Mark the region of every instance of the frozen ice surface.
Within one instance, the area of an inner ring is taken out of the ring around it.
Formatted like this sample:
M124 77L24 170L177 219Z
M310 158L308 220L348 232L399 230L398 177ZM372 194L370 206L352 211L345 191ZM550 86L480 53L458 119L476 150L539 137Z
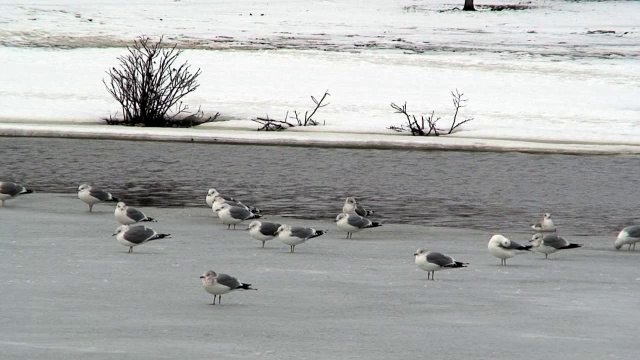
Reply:
M156 230L171 233L173 237L138 246L132 255L110 235L117 226L111 205L97 204L92 214L74 195L37 193L16 199L0 210L0 354L1 358L172 359L176 358L347 359L425 358L429 354L446 354L450 358L496 359L535 359L548 358L579 359L632 359L640 350L637 340L638 253L613 250L614 233L570 239L586 245L582 249L558 252L545 261L540 254L526 254L510 260L508 267L499 266L499 260L488 254L486 245L491 234L468 230L389 224L348 241L332 222L283 219L265 212L266 219L332 230L328 234L299 246L295 254L289 254L287 246L274 239L264 249L241 228L229 231L215 219L208 208L142 208L157 217ZM211 306L212 297L200 288L199 275L208 269L230 273L260 290L223 295L222 305ZM470 263L469 267L438 272L436 281L426 281L427 274L413 265L413 252L422 245ZM506 234L509 238L526 243L523 234Z

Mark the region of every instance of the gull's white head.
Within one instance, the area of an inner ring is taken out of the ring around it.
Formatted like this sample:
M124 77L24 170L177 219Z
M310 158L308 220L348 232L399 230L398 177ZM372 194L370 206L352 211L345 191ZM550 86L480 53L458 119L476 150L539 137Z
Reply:
M283 224L285 225L282 225L277 229L276 234L280 234L280 233L291 230L291 225Z
M544 219L551 219L551 214L549 213L545 213L543 216Z
M117 209L124 210L126 208L126 204L123 202L118 202L117 205Z
M543 239L544 235L540 233L535 233L530 241L531 242L539 241L541 244L543 241Z
M208 271L207 271L200 276L201 279L212 278L218 277L217 276L216 271L210 270Z
M214 211L218 212L221 211L225 209L227 209L231 207L232 206L226 203L225 203L223 204L219 207L219 208Z
M510 240L502 235L497 234L493 236L492 236L490 240L490 243L497 245L500 245L504 247L509 247L510 245Z
M345 204L349 204L353 205L357 204L357 200L353 197L348 197L347 199L346 197Z
M78 187L78 191L88 190L90 187L90 185L86 184L82 184Z
M249 230L260 227L261 226L261 222L257 220L255 220L251 222L248 227L247 230Z
M537 247L536 248L541 246L542 244L543 246L543 241L541 238L539 239L532 240L530 241L533 247Z
M207 195L210 196L217 196L219 194L214 188L210 188L208 191Z
M225 203L226 201L225 199L218 195L215 195L213 198L213 202L216 203Z
M128 230L129 228L129 226L127 225L122 225L118 227L112 235L113 236L115 236Z
M414 253L414 256L419 256L426 255L427 251L425 248L420 248L416 250L416 253Z
M337 222L343 219L344 218L348 217L350 215L343 213L340 214L336 217L335 222Z

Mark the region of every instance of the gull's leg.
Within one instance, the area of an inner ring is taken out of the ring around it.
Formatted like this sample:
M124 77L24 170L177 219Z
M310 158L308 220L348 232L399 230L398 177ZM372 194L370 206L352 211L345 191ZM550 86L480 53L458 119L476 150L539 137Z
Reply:
M266 247L265 246L265 241L262 241L262 248Z

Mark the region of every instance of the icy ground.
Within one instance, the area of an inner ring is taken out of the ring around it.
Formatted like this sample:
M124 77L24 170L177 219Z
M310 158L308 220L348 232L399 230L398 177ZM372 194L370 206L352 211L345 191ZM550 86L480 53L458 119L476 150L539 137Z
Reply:
M97 205L93 214L73 195L37 193L10 201L0 211L0 357L7 359L23 358L148 359L205 358L226 359L379 359L400 358L539 359L543 358L584 359L633 359L640 350L637 340L638 296L637 253L613 250L611 236L599 234L570 240L586 244L582 249L555 253L547 261L539 254L524 254L510 260L506 268L487 253L486 244L491 234L475 231L390 224L356 234L351 241L336 230L332 221L305 221L267 217L332 230L326 235L296 247L296 254L289 254L287 246L273 239L264 250L241 229L227 231L206 208L141 208L159 221L150 225L160 232L170 232L173 238L142 245L130 254L110 236L117 225L113 216L113 206ZM228 273L254 285L259 291L224 295L220 306L209 305L212 297L201 289L199 275L209 269ZM468 268L437 272L433 283L413 263L413 253L421 245L470 263ZM524 235L504 234L522 242Z

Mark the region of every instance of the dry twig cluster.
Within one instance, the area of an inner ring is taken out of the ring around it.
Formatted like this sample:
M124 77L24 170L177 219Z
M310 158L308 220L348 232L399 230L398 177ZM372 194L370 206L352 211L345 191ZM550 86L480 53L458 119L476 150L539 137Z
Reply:
M441 118L439 117L434 119L434 111L429 116L421 115L419 121L416 116L408 113L406 101L403 107L391 102L391 106L395 111L395 113L403 114L406 118L406 122L398 126L389 126L388 129L400 132L410 132L414 136L437 136L450 134L457 128L463 124L473 120L473 118L468 118L462 121L458 122L457 117L461 108L465 107L464 103L469 100L463 98L464 93L460 93L456 88L455 92L451 92L453 98L452 100L455 110L452 122L449 128L445 129L437 127L437 123Z
M310 113L306 111L303 117L296 109L291 117L287 111L283 121L270 118L267 114L266 117L259 117L251 120L262 125L261 127L256 130L261 131L277 131L286 129L297 126L315 126L320 124L319 122L313 119L313 117L319 109L330 104L328 103L324 103L326 97L330 95L327 89L320 100L318 100L313 96L310 97L316 106ZM293 123L294 119L297 124Z
M120 103L122 110L122 118L110 118L104 120L110 124L119 124L135 126L145 126L160 127L173 126L188 127L215 120L219 114L205 119L200 109L194 113L189 112L189 106L183 103L181 99L198 88L197 78L201 73L200 68L192 73L187 62L176 67L175 62L183 51L177 49L175 45L171 47L165 47L161 39L154 43L147 37L139 37L132 46L127 48L128 54L118 57L120 67L112 67L107 73L109 77L109 82L102 79L109 93Z

